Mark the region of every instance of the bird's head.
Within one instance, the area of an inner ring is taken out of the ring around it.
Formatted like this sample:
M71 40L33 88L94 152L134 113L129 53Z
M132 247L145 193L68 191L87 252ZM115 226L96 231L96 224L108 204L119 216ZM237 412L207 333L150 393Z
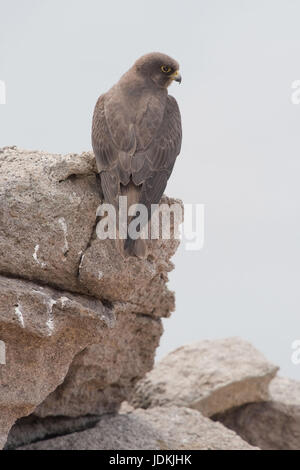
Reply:
M179 72L179 66L178 62L167 55L157 52L153 52L143 56L135 62L134 66L137 72L143 75L145 78L150 79L160 88L166 88L174 81L181 83L181 75Z

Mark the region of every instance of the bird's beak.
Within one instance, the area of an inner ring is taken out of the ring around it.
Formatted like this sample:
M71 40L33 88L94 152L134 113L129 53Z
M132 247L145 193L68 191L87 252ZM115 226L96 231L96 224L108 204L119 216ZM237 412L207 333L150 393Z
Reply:
M174 72L171 76L172 79L177 82L181 83L182 79L182 77L179 71L180 70L178 70Z

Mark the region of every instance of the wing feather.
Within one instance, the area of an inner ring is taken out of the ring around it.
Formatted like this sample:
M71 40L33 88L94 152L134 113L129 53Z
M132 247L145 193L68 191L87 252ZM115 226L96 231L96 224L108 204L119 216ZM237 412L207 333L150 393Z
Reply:
M157 204L161 198L163 194L170 176L173 169L176 158L180 152L181 147L182 135L181 118L179 108L175 98L168 96L165 110L161 126L153 139L151 144L144 154L143 166L136 172L132 173L133 182L137 185L142 185L139 203L145 204L149 210L151 204Z
M137 203L145 204L149 210L152 204L157 204L162 196L172 171L176 158L180 151L182 138L181 119L180 112L175 98L168 95L162 119L158 128L153 127L153 112L149 113L143 117L143 129L136 129L136 134L141 137L142 132L146 132L147 137L143 140L149 145L144 149L140 144L137 151L132 152L134 141L134 128L130 125L130 134L127 138L126 145L122 148L124 129L117 129L122 126L122 119L118 120L117 110L110 119L115 125L113 139L106 119L103 94L98 100L94 113L92 133L92 142L98 169L100 173L105 200L117 206L118 197L121 193L121 184L126 187L131 181L140 188L136 193ZM148 135L151 128L153 134L151 142ZM118 141L117 135L121 135Z

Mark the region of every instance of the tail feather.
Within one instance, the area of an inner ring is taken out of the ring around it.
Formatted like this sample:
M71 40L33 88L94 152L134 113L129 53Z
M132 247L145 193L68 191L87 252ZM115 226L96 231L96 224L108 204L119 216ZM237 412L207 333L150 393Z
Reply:
M131 238L127 238L124 243L124 251L127 256L135 256L139 258L145 258L147 253L147 249L146 242L144 239L140 239L140 238L135 240Z
M122 196L126 196L127 198L127 203L128 209L131 205L139 203L141 190L141 186L139 186L135 185L131 180L128 185L120 185L121 194Z
M136 256L140 258L144 258L147 252L147 248L145 240L141 239L137 239L135 240L131 238L128 233L123 245L124 256ZM141 191L142 187L136 185L131 181L126 185L121 185L120 190L121 188L121 195L127 197L127 205L128 209L133 205L139 203L140 199ZM135 217L129 217L127 221L127 227L130 222Z

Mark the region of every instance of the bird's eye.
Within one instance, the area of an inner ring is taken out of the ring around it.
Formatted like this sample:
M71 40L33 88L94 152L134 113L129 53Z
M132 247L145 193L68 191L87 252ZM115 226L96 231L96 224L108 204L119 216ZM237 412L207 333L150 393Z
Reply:
M171 72L171 67L164 65L160 67L162 68L161 69L163 73L167 73Z

